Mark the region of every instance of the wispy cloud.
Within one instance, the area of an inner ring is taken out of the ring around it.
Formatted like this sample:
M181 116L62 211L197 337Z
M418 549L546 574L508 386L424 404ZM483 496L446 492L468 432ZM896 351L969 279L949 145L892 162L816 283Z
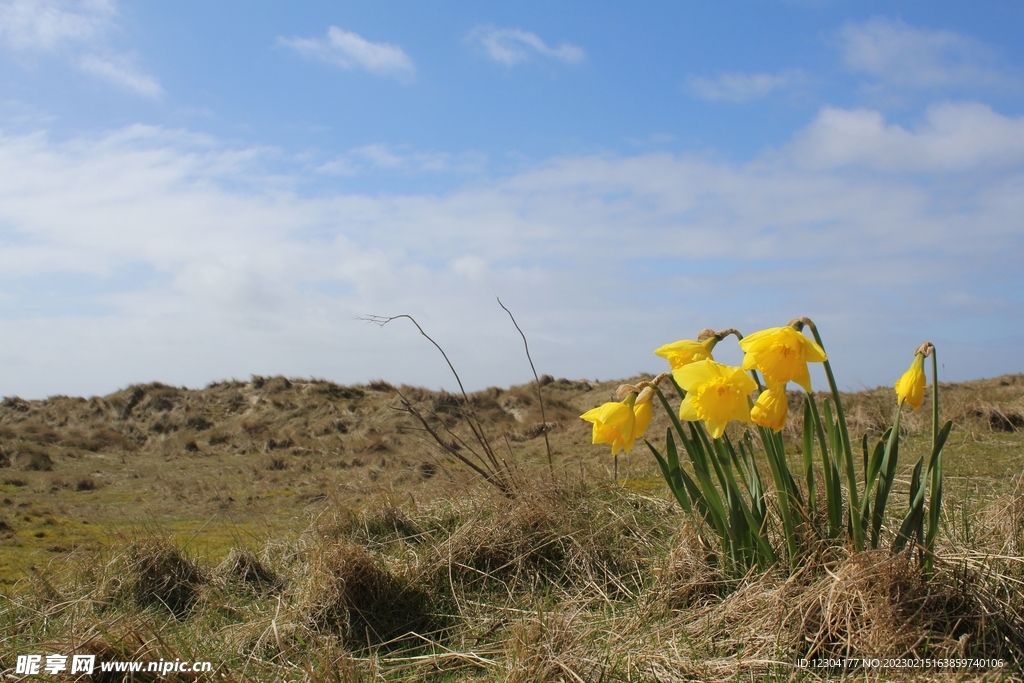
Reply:
M415 74L415 66L406 53L398 46L387 43L373 43L354 33L331 25L325 39L311 38L278 38L278 43L294 50L305 57L321 61L345 69L362 69L376 75L396 77L401 80L411 79Z
M764 73L726 73L711 79L692 75L688 77L688 85L697 97L710 101L745 102L765 97L773 92L790 86L802 79L802 72L793 70L776 74Z
M73 43L90 42L100 38L113 22L116 12L113 0L6 0L0 3L0 42L11 48L19 50L51 50Z
M470 173L482 171L486 164L486 158L482 153L469 152L455 154L419 151L379 143L352 148L347 153L319 166L318 171L329 174L351 176L371 170L377 170L411 172L441 172Z
M848 23L839 31L838 42L845 65L852 71L870 76L890 85L921 87L936 87L956 85L994 85L1006 82L1007 78L994 67L994 57L991 50L979 41L952 31L915 28L904 23L883 18L876 18L860 23Z
M1022 120L963 105L929 112L921 127L902 130L869 111L824 110L787 148L751 161L732 163L660 153L558 158L498 180L481 179L446 193L297 195L279 185L260 149L237 149L156 128L135 127L96 138L54 142L44 134L0 137L0 316L4 321L0 366L6 392L33 395L103 391L149 379L193 386L224 377L279 373L354 381L376 378L438 387L450 381L434 352L411 329L378 329L353 322L358 315L413 313L443 345L472 387L527 381L516 336L492 297L499 293L527 331L538 367L570 377L620 377L660 368L650 349L705 327L758 329L805 313L818 321L846 385L888 383L923 336L941 345L950 380L1020 370L1020 349L997 341L1023 334L1018 265L1024 255L1020 234L1024 150L1002 152L989 142L993 136L1018 136ZM823 124L844 117L869 122L869 140L909 139L917 159L954 159L946 164L891 164L886 174L871 171L887 158L849 156L838 133ZM399 148L377 146L352 152L361 163L403 168L412 154ZM817 146L840 150L817 160L804 156ZM971 163L985 173L967 178L957 171ZM864 330L887 330L883 343Z
M77 66L83 71L104 79L118 86L135 92L145 97L158 98L163 94L163 90L156 78L139 70L132 55L115 55L111 57L105 58L92 54L87 54L80 57L77 62Z
M163 92L158 80L140 69L135 55L116 52L107 45L107 33L114 27L117 14L115 0L0 0L0 43L9 49L22 52L53 52L69 58L70 63L84 72L100 78L114 85L151 98L158 98Z
M527 61L536 56L551 58L570 64L577 64L584 61L585 53L582 48L568 43L563 43L556 47L549 47L537 34L518 29L498 28L491 26L481 26L473 29L469 35L468 40L481 44L490 58L508 66L512 66Z

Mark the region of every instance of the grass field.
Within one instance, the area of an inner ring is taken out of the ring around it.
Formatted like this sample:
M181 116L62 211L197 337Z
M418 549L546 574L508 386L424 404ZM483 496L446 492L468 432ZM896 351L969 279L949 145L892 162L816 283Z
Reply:
M946 496L936 575L925 582L908 556L826 550L793 576L779 569L739 578L722 574L701 531L671 500L653 459L642 444L619 458L617 476L606 446L593 446L580 413L609 399L617 384L541 378L546 424L541 419L535 384L471 394L470 404L516 477L514 490L506 496L439 450L402 405L402 397L455 442L465 435L461 397L379 382L349 388L324 381L258 377L191 390L152 383L89 399L60 397L28 402L8 397L0 407L0 583L0 661L12 677L17 653L91 653L110 660L210 660L217 680L371 680L642 681L831 678L842 671L796 667L800 658L1000 658L1006 665L958 672L888 668L851 672L857 678L1019 677L1024 637L1024 375L941 386L944 416L955 424L945 455ZM892 390L883 388L844 396L853 437L880 435L893 412ZM924 410L904 416L906 437L891 515L906 507L908 470L929 445L930 415ZM658 416L647 435L657 443L668 418ZM798 445L799 426L790 424L787 444ZM193 680L182 673L158 680Z

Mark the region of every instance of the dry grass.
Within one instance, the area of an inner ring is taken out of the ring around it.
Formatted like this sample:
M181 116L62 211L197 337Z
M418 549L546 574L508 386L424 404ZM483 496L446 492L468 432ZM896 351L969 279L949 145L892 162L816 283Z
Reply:
M815 657L977 657L1005 659L1006 668L962 672L961 679L1019 677L1024 648L1024 439L1013 422L1022 412L1024 377L1011 376L943 388L945 412L957 425L947 451L947 506L935 575L924 581L911 558L887 553L824 553L794 576L775 571L730 580L717 570L714 550L668 498L650 457L639 449L621 459L618 483L577 415L607 398L616 386L545 379L548 427L543 426L531 386L473 393L474 409L497 440L504 433L524 469L515 498L488 489L436 453L399 407L397 390L379 381L359 388L279 378L220 383L198 392L152 384L89 400L57 397L40 402L6 399L0 409L0 480L4 482L0 529L7 557L22 558L6 576L12 583L0 601L0 662L10 669L15 653L88 651L108 660L204 659L214 662L217 680L652 681L833 678L843 671L799 669L797 660ZM844 396L855 433L880 433L892 401L885 390ZM449 395L401 386L402 395L457 433L459 403ZM926 446L929 417L924 411L905 420L908 468ZM884 670L850 674L859 680L941 678L941 671ZM48 456L52 471L21 467L24 452ZM555 478L550 477L541 435L546 427L555 453ZM651 435L667 426L658 418Z
M42 645L61 651L92 651L108 658L149 659L173 657L214 660L227 680L330 680L336 669L342 680L455 680L470 677L502 681L639 680L733 680L738 676L815 677L793 665L802 657L1000 657L1013 664L1024 654L1020 562L965 554L953 545L942 546L937 574L926 582L905 557L877 551L810 565L794 577L772 572L726 581L708 561L708 549L665 501L606 486L553 487L539 480L533 499L512 501L484 490L464 499L399 513L390 503L318 523L295 542L268 545L261 555L239 548L215 569L207 569L165 540L139 539L111 552L105 562L82 557L35 580L33 591L5 598L2 621L10 654ZM1002 504L1021 506L1019 496Z

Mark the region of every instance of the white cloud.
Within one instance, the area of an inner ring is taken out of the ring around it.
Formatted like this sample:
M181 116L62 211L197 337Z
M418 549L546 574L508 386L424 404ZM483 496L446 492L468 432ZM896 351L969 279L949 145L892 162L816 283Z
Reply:
M582 48L568 43L563 43L557 47L549 47L537 34L517 29L501 29L489 26L475 28L470 34L469 39L482 45L491 59L510 66L529 60L534 55L552 58L571 64L577 64L584 61L585 53Z
M528 336L539 371L573 377L620 377L661 368L651 349L705 327L755 329L806 314L818 321L843 383L889 384L924 337L938 344L950 379L1021 371L1019 342L996 344L999 339L1023 338L1018 264L1024 256L1020 218L1024 205L1024 175L1018 165L992 166L978 183L938 169L884 174L802 165L800 140L779 153L741 164L662 154L558 158L507 178L475 182L445 193L298 195L264 169L268 155L261 149L233 149L187 134L137 126L102 137L53 142L44 134L0 137L0 314L0 368L5 394L92 393L150 380L192 385L249 373L328 377L345 383L377 378L430 386L451 385L442 358L410 328L365 326L357 315L411 313L442 343L471 387L520 382L530 378L518 338L493 296L510 305ZM940 157L948 139L912 131L929 156ZM984 138L962 139L982 159L992 155ZM389 149L364 151L379 160L404 157ZM989 341L993 346L984 355L968 345ZM813 136L817 119L800 139Z
M146 97L157 98L163 94L163 90L156 78L139 71L130 55L115 55L109 58L104 58L91 54L87 54L80 57L77 64L81 70L104 79L118 86L135 92Z
M412 61L400 47L386 43L373 43L354 33L332 26L328 30L326 39L306 38L278 38L279 44L293 49L305 57L322 61L344 69L360 68L376 75L397 77L402 80L410 79L415 73L415 67Z
M70 58L70 62L82 71L102 79L114 85L151 98L159 97L163 91L157 79L139 69L135 55L115 52L107 46L106 36L115 25L117 12L114 0L0 0L0 42L10 49L20 51L55 52Z
M827 168L856 165L893 172L906 171L936 172L968 170L991 165L1016 165L1024 162L1024 116L1008 117L994 112L989 106L976 103L946 103L929 106L923 122L911 129L887 123L880 112L865 109L849 110L827 107L821 110L812 124L797 137L794 147L795 157L808 166Z
M704 78L692 75L688 77L688 86L699 98L711 101L745 102L764 97L777 90L788 87L802 79L799 71L789 71L777 74L763 73L732 73L722 74L713 79Z
M0 3L0 41L13 49L51 50L72 43L90 42L100 38L112 23L116 13L114 3L109 0L6 0Z
M901 22L882 18L875 18L862 23L847 23L839 33L839 46L846 66L856 73L862 73L893 85L921 87L937 87L953 85L993 85L1005 82L1006 78L992 67L993 58L990 50L978 41L951 31L914 28Z

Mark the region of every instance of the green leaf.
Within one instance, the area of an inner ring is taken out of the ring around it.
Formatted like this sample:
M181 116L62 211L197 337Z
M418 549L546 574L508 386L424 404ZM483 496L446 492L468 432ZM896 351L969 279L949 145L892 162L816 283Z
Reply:
M877 478L881 467L885 450L885 444L889 437L890 432L888 429L878 442L873 450L866 469L864 493L864 498L862 502L862 518L866 520L871 518L870 514L871 506L871 494L875 487Z
M807 403L811 400L809 395L805 395L803 422L803 432L802 449L805 478L808 494L808 509L809 517L813 520L816 516L816 497L813 467L813 456L814 434L813 419L810 407Z
M833 539L839 536L842 525L842 514L843 504L838 472L829 449L826 434L812 394L808 394L808 401L807 406L810 408L823 462L823 472L826 500L826 507L828 514L828 536Z
M885 509L894 478L898 460L899 444L899 425L902 411L898 406L890 432L886 442L879 468L879 478L871 521L871 548L878 548L880 530L884 519Z
M673 472L673 468L649 441L645 438L645 442L656 459L662 472L663 476L671 491L685 512L692 514L693 510L688 496L682 484L681 479L677 476L678 472L678 465L674 468L677 472ZM671 439L671 432L669 429L667 438ZM676 482L677 478L679 481L678 485Z
M916 535L919 543L923 541L920 534L920 526L923 516L923 509L925 493L921 479L922 470L924 465L923 456L916 464L912 475L910 489L910 506L894 542L893 551L900 552Z
M927 534L925 541L925 549L930 554L933 550L940 520L942 497L942 465L941 452L952 427L952 421L947 421L935 441L935 445L930 460L931 488L931 499L929 504Z

